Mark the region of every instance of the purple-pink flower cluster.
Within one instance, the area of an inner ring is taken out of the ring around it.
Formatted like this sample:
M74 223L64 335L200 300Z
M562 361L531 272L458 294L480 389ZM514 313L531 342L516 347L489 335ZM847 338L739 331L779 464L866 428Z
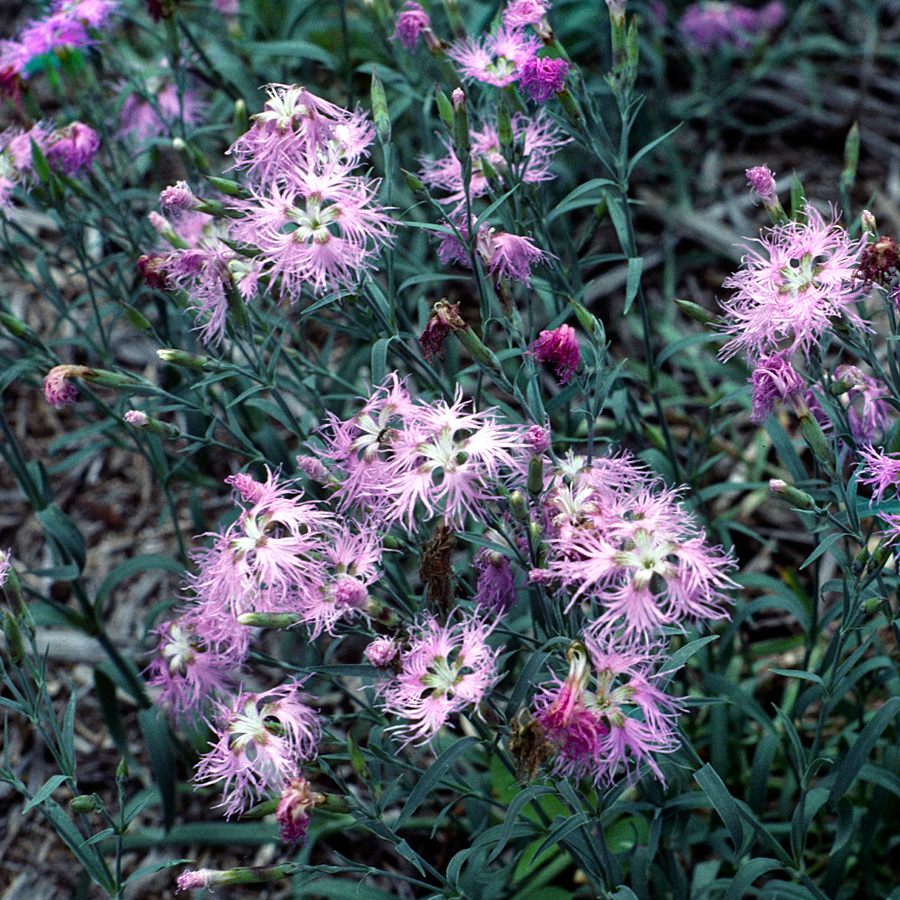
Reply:
M42 57L49 54L57 55L92 46L96 41L95 32L106 24L118 7L116 0L54 0L45 18L30 21L20 32L18 39L0 41L0 89L16 97L19 85L43 67L35 63Z
M13 190L17 185L26 189L36 180L33 165L32 142L37 146L46 159L52 171L70 177L91 166L100 145L99 137L95 131L81 122L72 122L68 126L51 130L40 124L33 125L29 130L13 127L0 133L0 213L11 207Z
M569 141L544 111L540 110L534 114L518 113L511 118L513 141L522 147L522 161L515 173L511 173L509 164L501 151L500 139L496 121L488 120L483 127L471 131L471 146L472 169L469 191L471 197L483 196L490 191L485 162L498 179L503 190L512 187L511 176L525 184L535 184L556 178L549 168L557 151ZM420 178L425 185L448 193L441 202L452 204L457 212L464 208L465 196L461 163L450 143L445 141L447 155L437 160L421 159Z
M557 774L578 779L589 778L597 788L607 786L623 772L629 780L634 780L638 765L643 763L662 781L664 777L652 754L671 751L677 747L677 718L684 710L683 704L665 692L661 685L660 663L663 658L662 647L654 644L626 643L612 638L609 632L595 623L584 630L581 641L572 642L567 653L570 669L564 681L556 677L541 686L532 703L534 718L555 750L551 769Z
M672 751L677 745L676 723L683 705L663 690L661 671L666 658L666 631L726 618L735 561L730 553L710 545L699 525L680 503L678 494L628 456L598 457L590 463L571 455L557 468L547 471L539 514L545 547L540 566L530 571L530 581L541 586L567 611L580 606L589 623L568 650L569 672L564 681L557 677L542 686L531 704L533 720L549 747L552 769L559 774L590 779L598 786L607 785L622 771L631 779L642 762L662 781L653 753Z
M175 248L143 264L156 281L169 289L185 291L200 315L202 339L216 344L224 334L229 300L237 293L245 303L258 295L260 283L278 284L281 295L296 303L304 289L317 295L352 292L373 267L375 258L393 239L390 216L375 200L378 181L356 171L374 137L374 129L361 111L349 112L297 86L269 85L267 102L250 129L229 148L235 170L243 174L245 195L228 200L229 217L212 222L198 213L190 217L179 214L193 205L172 206L173 188L162 193L168 211L178 213L171 223ZM184 234L185 227L194 229L194 240ZM242 245L241 253L232 248L234 244Z
M354 510L386 525L398 523L409 533L417 533L420 524L440 515L452 527L463 528L469 516L483 520L486 507L499 501L504 477L517 470L517 451L521 444L522 429L502 423L495 411L478 412L471 409L459 391L451 404L443 400L428 404L412 398L405 384L394 375L374 392L357 415L345 422L334 417L320 433L325 447L316 453L335 483L334 497L342 510Z

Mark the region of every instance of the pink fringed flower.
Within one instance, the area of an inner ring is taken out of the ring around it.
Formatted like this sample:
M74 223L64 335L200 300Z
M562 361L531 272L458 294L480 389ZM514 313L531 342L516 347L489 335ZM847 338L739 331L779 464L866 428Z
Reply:
M469 513L483 518L485 505L500 498L501 483L506 474L515 470L521 429L501 423L493 410L482 412L468 411L460 390L451 405L443 401L429 405L413 401L403 383L394 375L367 400L362 412L347 422L333 419L323 434L326 446L320 457L332 471L339 485L334 495L343 510L360 509L385 525L400 521L411 534L425 521L440 513L449 525L461 527Z
M283 784L299 777L299 763L315 758L322 728L314 710L307 705L299 689L303 682L293 681L263 693L241 693L230 704L218 703L214 724L215 736L210 749L200 760L193 780L204 787L222 782L223 799L220 805L225 807L227 817L242 813L270 791L281 791Z
M869 444L880 439L891 422L894 412L894 408L889 401L890 392L884 384L853 366L841 365L835 372L835 380L853 385L840 397L848 411L848 418L853 438L859 444Z
M657 686L660 679L657 669L662 656L660 646L652 644L621 644L597 627L591 627L583 633L583 642L573 642L567 653L570 669L565 681L555 680L542 686L532 705L535 719L555 749L554 772L579 779L587 777L598 787L609 785L623 771L631 782L635 779L638 765L644 763L661 782L665 780L652 754L672 751L677 747L676 724L684 706Z
M280 279L282 291L295 303L305 286L320 296L328 291L354 289L362 275L373 268L375 256L394 239L389 229L392 220L374 200L378 182L350 174L344 165L335 162L317 171L294 168L281 183L273 179L265 188L253 189L250 199L233 201L233 208L241 216L234 220L230 232L233 239L257 250L262 275Z
M569 141L542 109L533 115L515 114L511 122L514 141L522 145L522 161L514 177L526 184L533 184L556 178L550 171L551 162L558 149ZM471 133L473 170L469 188L471 196L478 197L488 192L489 186L482 161L486 160L506 188L511 187L509 165L500 150L500 141L496 123L490 122L480 129L473 129ZM442 202L456 204L459 208L464 200L461 164L448 142L448 155L438 160L421 159L420 179L428 186L449 192Z
M530 285L531 265L545 259L546 255L527 238L499 231L493 228L484 227L479 230L476 242L476 248L497 283L506 278L522 284L526 287Z
M252 184L265 190L271 181L292 183L295 175L301 182L317 174L346 174L368 155L368 149L374 138L374 127L363 112L346 110L315 95L298 85L271 84L266 86L268 97L262 112L253 117L253 126L226 151L235 159L233 168L244 171Z
M734 586L729 576L735 565L731 554L708 544L700 526L678 502L678 494L626 457L596 458L589 467L579 466L575 457L550 477L544 501L548 549L545 566L528 575L533 582L560 586L570 593L567 609L578 602L592 602L596 611L592 613L599 626L619 628L626 637L651 637L667 627L681 627L726 617L730 600L725 592Z
M695 3L688 7L678 23L678 29L684 41L703 55L725 46L744 49L750 46L753 39L775 31L783 22L785 14L783 4L778 0L774 0L758 11L754 9L730 2L709 2Z
M761 358L749 380L752 386L752 403L751 422L758 425L763 423L772 411L776 398L784 403L804 390L804 380L791 366L789 352L783 351Z
M873 500L879 504L888 490L896 494L900 485L900 458L895 454L886 454L871 447L860 449L860 455L863 461L863 472L859 477L859 483L872 486L873 490Z
M189 612L181 618L165 624L156 630L159 640L157 654L147 670L148 685L154 693L156 702L178 723L189 721L202 712L211 701L233 690L236 677L244 661L244 649L239 642L208 643L198 632L199 623L196 615Z
M147 95L129 94L122 106L119 117L119 136L133 141L138 144L143 144L155 137L171 135L176 123L183 122L187 127L202 123L206 107L197 89L191 88L182 91L169 79L156 79L147 85ZM149 101L146 96L153 96L153 102Z
M553 365L558 379L562 383L568 383L576 371L580 358L580 347L573 328L567 325L563 325L551 331L542 331L526 352L534 357L537 362L547 362Z
M562 59L530 57L522 66L519 81L519 88L525 96L539 104L545 102L565 89L565 81L570 69L569 63Z
M496 33L455 43L448 49L447 54L458 65L463 78L502 87L511 84L519 78L524 63L536 54L541 45L536 38L525 35L522 31L502 26Z
M485 641L491 630L478 618L461 618L442 627L433 617L427 617L423 624L411 627L407 648L401 655L398 673L377 687L386 714L404 719L404 723L392 726L390 730L402 739L402 745L430 743L452 715L477 706L498 680L497 663L498 650L490 648Z
M740 271L724 281L724 286L734 291L732 297L722 303L726 319L723 330L732 337L719 352L723 360L743 351L749 362L780 350L801 351L807 357L822 335L831 328L831 319L842 316L857 327L866 328L853 307L863 291L855 278L866 237L852 240L834 218L826 223L815 209L806 207L807 222L790 222L772 228L758 240L759 250L749 248Z

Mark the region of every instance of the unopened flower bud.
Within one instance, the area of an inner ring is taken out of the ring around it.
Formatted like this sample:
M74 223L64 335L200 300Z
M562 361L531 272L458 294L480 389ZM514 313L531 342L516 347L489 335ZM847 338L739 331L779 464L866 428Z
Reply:
M783 497L793 504L795 508L805 510L812 510L816 509L816 505L815 501L808 493L788 484L780 479L772 479L769 484L769 488L772 493Z
M716 316L694 302L675 298L674 301L679 308L691 319L704 325L708 325L716 321Z
M414 174L404 169L400 169L410 190L414 192L423 192L425 189L423 182Z
M149 416L141 410L129 410L124 415L124 420L127 424L163 438L173 439L181 436L182 432L177 426Z
M68 806L75 812L79 814L87 814L94 811L97 807L96 799L91 795L78 795L70 800Z
M549 430L539 425L532 425L527 430L524 437L524 442L530 454L535 457L541 456L551 447L550 434Z
M365 649L364 654L367 660L374 666L381 668L387 668L391 663L399 654L400 650L400 646L398 641L394 639L386 637L381 637L374 640Z
M795 402L799 406L798 415L801 432L807 444L815 457L832 471L835 466L835 459L833 451L820 425L806 404L800 399L795 397Z
M35 340L36 336L33 330L25 323L14 316L7 313L0 312L0 323L15 337L31 341Z
M881 608L884 603L883 598L871 597L861 603L861 608L864 613L868 615L871 615L875 613Z
M867 383L865 375L858 367L849 365L841 365L835 372L835 378L829 387L829 392L834 396L840 396L855 388L865 387Z
M389 144L391 137L391 122L384 87L374 67L373 69L370 92L370 96L373 116L379 141L384 145Z
M178 215L184 212L196 210L200 203L199 199L195 196L185 181L179 181L174 185L168 186L160 193L159 200L161 208L168 214Z
M469 152L471 145L468 117L466 106L466 95L462 88L457 88L453 91L452 98L453 117L452 130L452 136L454 148L463 152Z
M453 123L453 105L440 88L435 87L435 99L440 117L448 128L451 128Z
M252 867L238 867L226 870L218 870L202 869L184 873L177 878L178 891L196 888L205 888L221 884L247 884L260 883L292 877L300 867L300 863L284 863L279 865Z
M529 516L528 504L524 495L519 491L512 491L509 496L509 504L511 512L516 519L523 522L528 520Z
M176 349L164 348L156 351L159 359L163 362L182 367L199 370L204 368L209 361L209 357L193 354L186 351Z
M863 230L870 236L877 236L878 233L876 219L873 213L868 210L864 210L861 214L861 225Z
M237 620L239 624L250 627L284 629L297 624L303 620L299 614L291 613L274 613L249 612L238 615Z

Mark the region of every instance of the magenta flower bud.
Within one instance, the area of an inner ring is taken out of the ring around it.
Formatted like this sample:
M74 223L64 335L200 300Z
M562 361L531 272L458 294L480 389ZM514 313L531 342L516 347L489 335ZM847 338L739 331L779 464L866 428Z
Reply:
M551 331L542 331L537 340L533 342L526 352L538 362L548 362L553 365L558 379L562 383L568 383L576 370L580 359L580 347L573 328L567 325L563 325Z
M551 443L549 430L537 425L532 425L527 430L524 437L524 442L531 455L536 457L540 456L550 448Z
M177 881L177 891L204 888L209 886L212 882L212 870L203 869L186 872L178 876Z
M773 204L777 200L776 190L776 186L773 174L766 165L762 165L746 169L746 174L751 190L761 199L764 204L769 205Z
M391 39L398 40L409 52L413 51L420 35L423 31L430 30L431 26L429 17L421 5L411 0L407 0L397 18L396 27Z
M169 186L162 191L159 198L160 205L166 213L176 215L182 212L196 210L200 202L185 181L179 181L175 185Z
M374 666L381 668L387 668L400 652L400 648L399 644L396 640L386 637L382 637L375 640L366 647L364 654L367 660Z
M323 794L311 791L309 784L301 774L284 787L276 812L276 819L280 827L282 840L285 844L302 845L305 841L311 810L325 802L327 798Z
M352 576L343 573L338 578L332 590L332 595L335 605L340 608L359 609L364 606L368 597L368 590L365 584Z
M328 483L333 480L324 464L317 458L313 456L304 456L298 455L296 458L297 465L308 477L314 481L324 484Z
M99 148L100 142L98 135L93 129L79 122L73 122L69 126L52 133L44 150L48 162L53 169L69 176L76 174L79 170L91 164Z
M503 554L483 546L475 553L474 564L477 575L477 586L474 600L477 607L490 611L499 616L505 615L516 599L514 576L509 559Z
M247 473L239 473L234 475L226 477L223 481L233 487L236 494L245 502L253 504L258 502L265 494L266 485L255 480L252 476Z
M750 420L755 424L762 424L771 412L776 398L786 402L804 389L804 379L791 367L789 351L783 351L761 359L749 380L752 386L753 407Z
M519 82L519 88L526 97L540 104L545 102L557 94L565 90L565 79L568 74L570 66L565 60L545 57L541 58L534 56L526 60L522 66Z

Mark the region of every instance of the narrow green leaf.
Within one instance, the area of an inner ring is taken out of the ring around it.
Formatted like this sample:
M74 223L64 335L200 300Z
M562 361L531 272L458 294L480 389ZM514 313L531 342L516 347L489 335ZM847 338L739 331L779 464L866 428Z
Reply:
M62 553L65 561L74 561L77 565L80 573L84 568L86 557L86 549L83 536L71 518L66 514L54 503L50 503L46 507L35 512L36 517L52 541Z
M175 818L175 797L176 789L174 752L167 724L163 720L154 706L138 710L138 719L147 747L152 772L160 793L163 809L163 819L167 832L171 827Z
M406 820L415 812L431 791L435 789L455 762L475 745L479 743L479 738L472 736L468 736L457 740L435 760L414 786L396 822L395 828L399 829Z
M643 257L633 257L628 259L626 286L625 304L623 314L627 314L637 295L640 285L641 278L643 270Z
M778 860L770 858L757 858L741 863L736 874L730 882L728 889L725 895L725 900L741 900L752 888L753 882L766 873L783 869L782 865Z
M670 137L681 127L681 122L668 131L651 141L639 150L636 153L629 162L627 170L627 177L630 177L634 169L642 158Z
M734 799L728 791L724 783L711 764L708 763L695 773L694 777L700 787L725 824L736 852L742 848L745 840L744 825Z
M660 673L662 675L671 672L675 672L686 664L689 659L705 646L719 639L717 635L710 635L689 642L669 657Z
M499 834L496 846L486 861L489 865L504 849L520 813L526 805L544 794L552 792L550 787L539 785L531 785L519 792L510 804L505 815L504 823Z
M22 814L26 813L46 800L59 786L67 781L67 777L61 774L57 774L52 776L22 808Z
M574 815L567 818L558 818L554 826L546 837L539 846L534 856L535 859L539 858L544 852L555 845L560 846L563 841L570 835L576 832L585 826L586 820L583 814L579 815Z
M394 337L390 337L382 338L375 342L372 348L371 355L371 373L372 383L377 385L382 383L386 376L386 372L387 350Z
M116 696L116 686L113 680L99 667L94 669L94 679L95 689L105 724L118 751L124 757L130 757L130 749L126 733L120 715L119 705Z
M112 570L99 587L97 593L97 599L102 600L106 598L116 585L127 578L140 572L155 570L166 571L179 575L184 572L184 565L170 556L154 553L148 553L130 557Z
M828 799L829 805L833 807L848 790L862 767L883 731L900 710L900 697L892 697L883 704L867 723L858 737L837 768Z

